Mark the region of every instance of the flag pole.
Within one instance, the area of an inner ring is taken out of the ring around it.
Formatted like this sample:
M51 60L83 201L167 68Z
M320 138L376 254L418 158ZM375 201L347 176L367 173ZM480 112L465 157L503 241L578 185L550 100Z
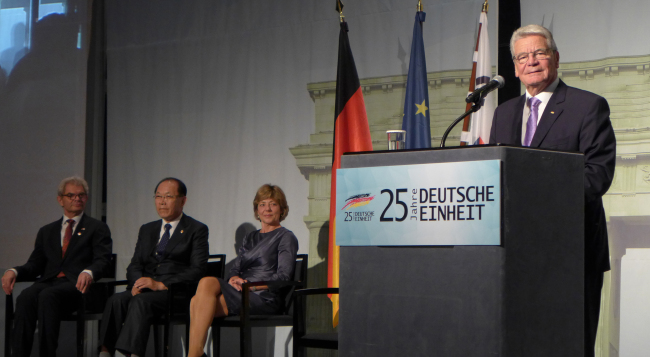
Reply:
M472 93L475 89L477 65L476 59L474 59L472 69L470 80L469 89L468 93ZM469 133L470 116L466 116L464 120L462 130L462 132ZM479 28L478 30L475 49L475 53L479 51L480 36L482 28L482 24L479 24ZM487 13L489 8L488 1L489 0L485 0L482 6L482 12ZM469 111L472 107L472 103L467 103L466 107L466 111ZM465 146L469 143L461 140L460 145Z
M422 0L418 0L417 10L418 12L422 12L423 11L423 7L421 1Z
M329 237L328 248L328 287L339 287L339 276L340 250L336 243L336 179L337 169L341 167L341 157L345 152L373 151L372 140L366 112L362 89L354 61L348 36L348 24L343 19L343 5L340 0L337 0L337 11L340 17L339 46L338 56L334 120L330 205ZM333 326L338 325L339 307L338 293L329 297L332 302L332 318Z

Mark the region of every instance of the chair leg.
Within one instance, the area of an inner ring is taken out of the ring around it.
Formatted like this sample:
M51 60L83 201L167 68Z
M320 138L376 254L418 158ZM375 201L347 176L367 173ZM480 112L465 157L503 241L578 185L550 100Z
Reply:
M85 301L83 297L80 300L80 306L77 311L76 332L77 353L77 357L83 357L84 352L85 332Z
M212 329L212 336L213 352L213 356L211 357L220 357L220 327L218 326L214 326L213 324Z
M83 357L84 353L85 331L85 320L83 316L79 317L78 318L76 324L77 324L76 329L77 357Z
M300 349L297 343L295 335L293 337L293 345L292 347L293 357L303 357L301 353Z
M168 320L164 325L164 334L163 338L164 342L163 349L163 357L168 357L169 355L169 348L170 348L169 344L170 324Z
M4 296L6 300L5 307L5 341L4 356L11 356L11 335L13 324L14 307L13 306L13 295L12 294Z
M154 352L156 357L160 357L161 356L160 345L160 339L159 326L153 324L154 349Z
M189 314L186 316L188 316L187 320L185 324L185 355L187 356L189 353L189 329L190 323L189 318Z
M240 328L240 357L252 357L252 328L249 326L244 326Z

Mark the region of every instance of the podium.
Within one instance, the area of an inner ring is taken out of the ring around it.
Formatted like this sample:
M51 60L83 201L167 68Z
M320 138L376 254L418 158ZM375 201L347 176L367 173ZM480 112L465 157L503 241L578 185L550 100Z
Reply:
M409 151L372 152L343 155L340 168L367 168L398 165L424 165L454 162L500 161L500 245L398 246L340 246L340 289L339 356L463 356L513 356L584 356L583 282L584 262L584 160L582 154L506 146L483 146Z

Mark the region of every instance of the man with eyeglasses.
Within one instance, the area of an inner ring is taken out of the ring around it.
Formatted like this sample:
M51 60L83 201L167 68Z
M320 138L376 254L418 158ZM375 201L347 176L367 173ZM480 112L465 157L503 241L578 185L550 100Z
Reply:
M16 300L13 335L12 341L4 341L12 344L12 356L30 356L32 348L37 321L39 325L39 356L56 356L61 318L70 314L77 309L81 295L87 291L92 283L106 274L110 264L112 249L112 241L110 231L106 224L84 214L88 189L86 181L78 177L69 177L59 183L57 200L63 209L63 217L41 228L38 232L34 248L26 264L7 270L2 277L2 286L5 293L12 294L15 282L37 279L35 283L23 291Z
M166 311L168 296L166 291L172 284L182 282L198 282L204 275L209 254L208 239L208 226L182 213L187 199L187 190L185 184L179 179L169 177L161 180L156 187L154 197L155 207L161 219L145 224L140 228L134 254L127 270L128 285L125 292L114 294L108 301L103 314L100 334L101 342L100 356L112 356L116 350L130 357L144 356L148 339L150 327L155 317L161 315Z
M515 66L515 73L527 89L525 94L499 105L494 114L489 143L500 143L584 153L585 227L585 285L585 348L587 356L593 356L599 315L603 273L610 270L608 240L605 214L601 197L608 191L613 179L616 156L616 140L609 116L609 106L604 98L593 93L568 86L558 78L559 53L552 35L546 28L536 25L530 25L517 29L512 35L510 48Z

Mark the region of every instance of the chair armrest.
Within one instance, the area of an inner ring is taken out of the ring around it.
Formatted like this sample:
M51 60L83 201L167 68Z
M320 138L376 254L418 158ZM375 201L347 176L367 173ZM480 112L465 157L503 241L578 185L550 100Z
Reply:
M308 289L300 289L293 292L297 296L313 295L334 294L338 294L339 292L339 288L312 288Z
M269 285L265 282L261 281L263 282L258 282L244 283L249 285L245 288L242 284L242 290L246 289L250 289L250 291L256 291L269 290Z
M115 282L116 282L114 278L102 278L90 285L90 289L95 290L102 290L108 294L107 295L111 296L114 291L114 287L116 286ZM109 295L108 292L109 292L111 293Z
M119 286L128 286L128 281L126 280L117 280L109 278L107 278L107 281L101 281L104 279L99 279L101 280L96 283L99 285L104 286L107 291L109 292L109 296L115 293L116 287Z
M20 277L16 276L15 284L16 283L33 283L40 278L41 278L42 275L37 275L39 276L33 277L28 276L27 278L23 277L22 280ZM22 278L22 275L21 276Z
M269 290L269 289L274 290L290 286L298 287L302 286L302 282L290 281L260 281L258 282L249 282L242 284L242 291L249 289L251 290L249 291Z
M294 341L303 337L306 333L306 304L307 296L314 295L337 294L339 293L339 288L312 288L308 289L301 289L294 291L293 318L293 327Z
M5 324L7 328L11 329L14 313L13 291L12 294L5 295ZM22 283L31 283L35 282L38 277L34 279L29 279L21 280L16 277L16 280L14 285L14 289L16 288L15 284ZM2 290L0 293L4 293Z
M109 286L115 287L116 286L127 286L128 284L128 280L112 280L114 281L109 281L105 283Z
M242 308L240 316L241 322L248 320L250 315L250 291L256 291L251 288L255 287L256 290L258 290L274 289L272 290L280 289L284 287L302 287L302 282L297 282L292 280L290 281L269 281L249 282L242 284ZM262 287L259 289L257 287Z
M116 279L114 278L102 278L98 280L93 283L111 283L116 281Z

